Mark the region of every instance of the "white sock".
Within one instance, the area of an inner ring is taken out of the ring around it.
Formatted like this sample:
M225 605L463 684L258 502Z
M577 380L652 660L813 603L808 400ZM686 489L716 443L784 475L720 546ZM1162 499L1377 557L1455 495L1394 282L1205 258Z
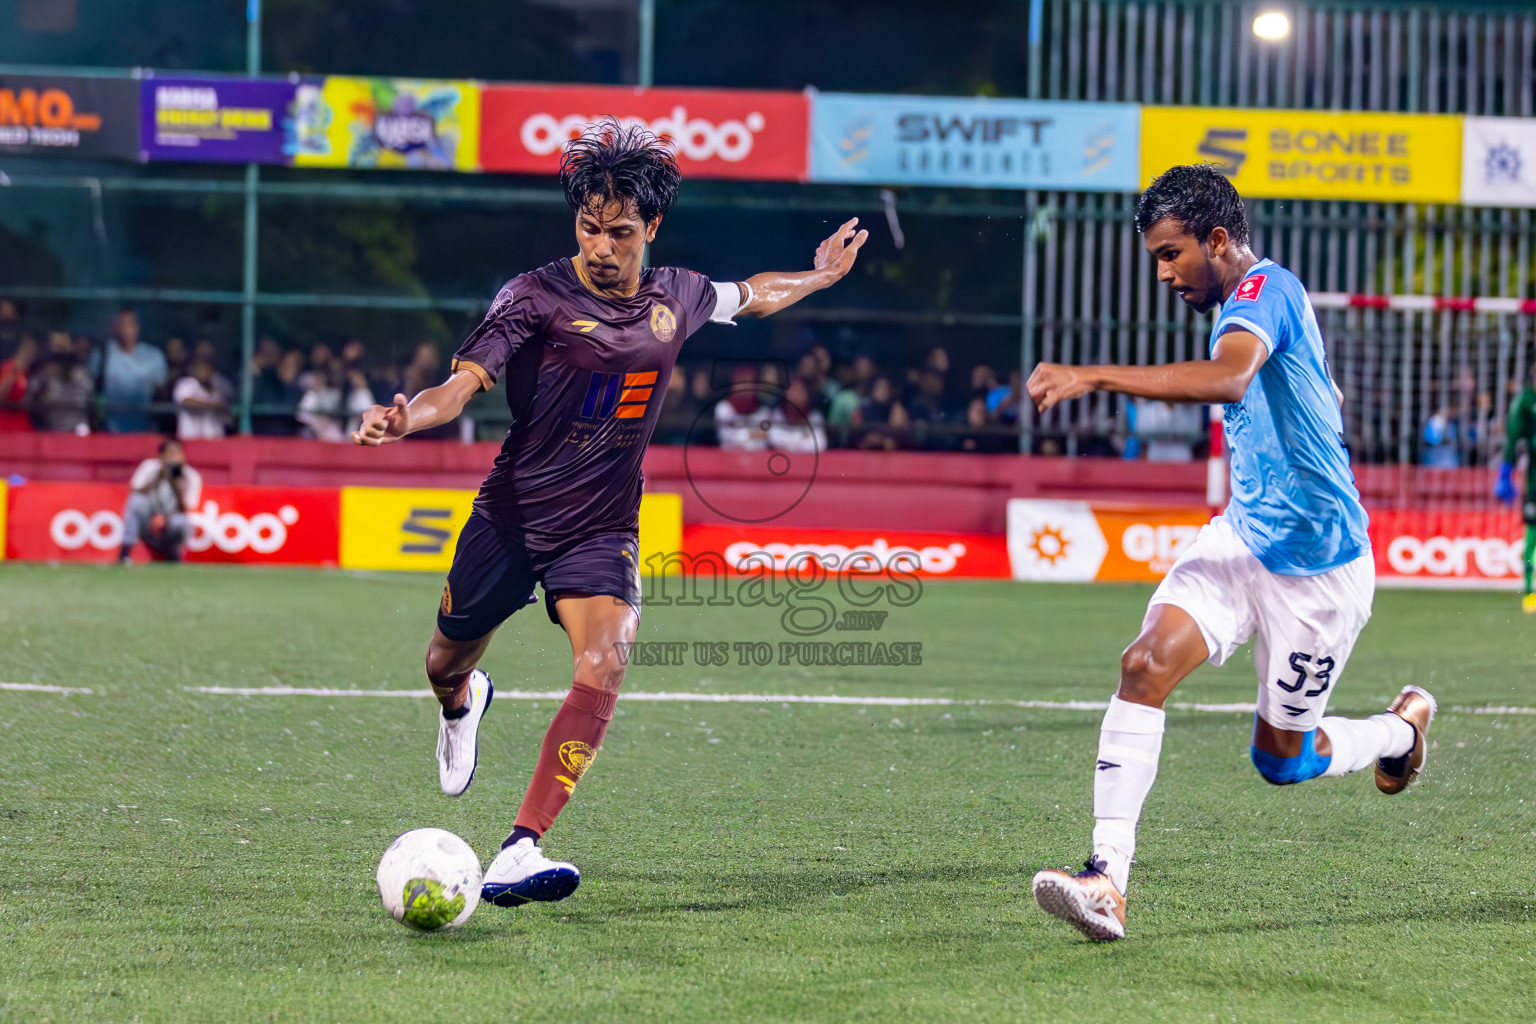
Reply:
M1113 697L1103 719L1094 782L1094 812L1096 824L1093 834L1093 856L1106 861L1109 877L1122 894L1126 893L1130 863L1135 851L1136 828L1144 802L1155 780L1166 716L1162 709L1129 702Z
M1332 749L1330 764L1324 772L1324 777L1340 776L1369 767L1381 758L1402 756L1411 751L1415 740L1414 728L1398 715L1388 712L1357 720L1329 716L1321 720L1320 727L1329 739Z

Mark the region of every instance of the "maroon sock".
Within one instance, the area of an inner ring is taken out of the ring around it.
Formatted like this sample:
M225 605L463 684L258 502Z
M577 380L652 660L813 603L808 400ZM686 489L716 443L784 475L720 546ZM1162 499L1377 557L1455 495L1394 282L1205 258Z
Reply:
M594 759L613 716L617 694L575 683L557 712L544 738L538 763L514 824L540 835L547 831L567 802L576 784Z

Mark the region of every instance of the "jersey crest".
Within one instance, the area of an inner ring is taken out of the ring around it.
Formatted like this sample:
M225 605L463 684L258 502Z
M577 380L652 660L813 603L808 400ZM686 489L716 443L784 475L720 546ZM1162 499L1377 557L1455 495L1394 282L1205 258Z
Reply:
M1267 275L1257 274L1246 277L1239 285L1235 292L1234 297L1236 301L1246 301L1257 302L1265 285Z

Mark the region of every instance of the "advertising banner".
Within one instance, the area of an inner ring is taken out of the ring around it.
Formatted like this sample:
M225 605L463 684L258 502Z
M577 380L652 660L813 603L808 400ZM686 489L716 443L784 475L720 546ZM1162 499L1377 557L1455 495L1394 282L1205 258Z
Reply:
M1455 202L1460 198L1462 122L1457 116L1150 106L1141 109L1141 186L1173 165L1200 162L1216 163L1244 196L1308 199Z
M1094 504L1084 501L1013 499L1007 504L1007 543L1013 579L1061 582L1129 581L1159 581L1211 517L1205 507L1176 507L1144 508Z
M481 86L471 81L390 79L329 76L320 82L299 84L296 91L291 132L286 141L294 166L478 171Z
M132 79L88 78L57 76L0 75L0 154L38 155L139 160L139 109L140 81Z
M340 564L347 569L447 572L451 565L458 535L470 514L476 490L345 487L340 489ZM648 555L659 550L677 550L682 538L680 495L656 493L643 495L640 513L639 549L643 574Z
M1466 117L1463 121L1462 165L1462 203L1469 205L1524 207L1536 206L1536 118Z
M205 485L198 507L190 513L191 536L185 546L185 558L195 562L247 562L277 564L336 565L339 504L335 490ZM43 561L115 562L123 541L122 511L129 490L126 484L33 482L7 489L8 527L5 546L7 558ZM150 558L142 544L135 549L135 558L142 561Z
M176 78L158 78L142 81L140 100L140 140L143 160L286 164L284 153L284 121L291 118L297 84L279 80Z
M1480 512L1372 511L1369 528L1378 580L1466 586L1512 584L1522 579L1523 525L1518 511L1501 508Z
M557 169L564 144L601 117L612 116L626 123L639 123L673 142L684 177L793 181L805 179L809 102L803 93L779 92L667 89L642 90L622 87L576 86L487 86L482 99L480 162L483 170L523 173L549 173Z
M810 173L811 181L1072 190L1133 191L1137 188L1139 108L1133 104L868 95L823 93L813 96Z
M739 574L757 574L766 571L783 572L813 559L829 573L849 572L876 573L895 571L924 578L1007 578L1010 572L1005 538L979 534L944 534L923 532L767 526L688 525L684 530L683 552L689 565L667 567L668 574L709 571L702 559L715 560Z

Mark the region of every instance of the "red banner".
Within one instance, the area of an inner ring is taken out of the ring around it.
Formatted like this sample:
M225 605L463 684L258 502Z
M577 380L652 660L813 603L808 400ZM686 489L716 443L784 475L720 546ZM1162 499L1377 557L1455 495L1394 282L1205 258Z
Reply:
M892 569L926 578L1008 578L1010 574L1006 539L1001 536L871 530L823 529L799 527L694 525L684 527L684 553L692 564L709 555L719 556L727 566L746 572L761 571L770 558L774 571L782 572L798 559L813 558L831 573L844 571L873 572Z
M1520 580L1522 573L1523 535L1524 528L1518 512L1501 508L1480 512L1372 511L1370 519L1370 532L1378 579L1420 579L1432 581Z
M203 487L199 506L189 514L192 531L184 553L188 561L329 565L338 563L340 502L338 490L217 486ZM8 488L7 558L43 561L111 562L117 558L123 539L122 509L128 494L127 484L33 482ZM134 557L141 562L150 558L143 545L137 545Z
M679 165L685 177L802 181L807 169L809 101L804 93L670 89L642 90L620 87L487 86L482 92L480 162L482 170L528 173L552 172L558 168L563 145L600 117L613 116L626 123L639 123L676 144Z

